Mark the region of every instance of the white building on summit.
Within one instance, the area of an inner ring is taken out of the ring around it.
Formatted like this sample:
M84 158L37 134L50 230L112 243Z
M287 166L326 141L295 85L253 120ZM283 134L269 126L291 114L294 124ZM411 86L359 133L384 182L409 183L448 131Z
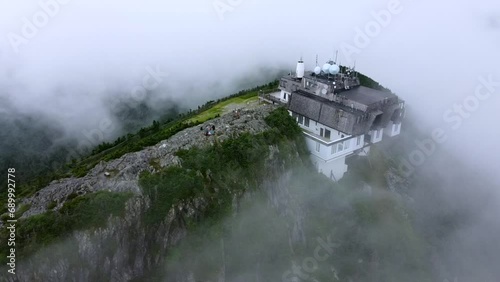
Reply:
M296 75L290 74L280 79L279 87L281 91L272 95L273 100L279 100L287 105L290 115L295 118L303 131L312 160L319 171L335 181L341 179L348 168L345 162L346 157L351 155L368 153L371 144L380 142L384 136L392 137L400 133L401 125L405 110L403 101L391 92L372 89L360 85L358 74L352 69L340 67L331 61L321 67L317 66L312 72L305 71L304 63L301 59L297 65Z

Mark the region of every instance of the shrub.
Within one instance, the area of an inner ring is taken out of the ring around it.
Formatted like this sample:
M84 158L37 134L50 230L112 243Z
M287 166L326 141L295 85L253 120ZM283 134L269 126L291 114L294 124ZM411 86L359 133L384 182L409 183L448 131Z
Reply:
M157 174L144 173L140 179L140 185L143 187L145 194L149 196L152 202L150 209L145 214L147 223L158 223L165 217L173 204L185 200L192 198L197 194L203 191L203 179L193 171L189 171L185 169L177 167L170 167Z
M57 201L52 201L47 205L47 209L50 210L54 209L57 205Z
M265 119L266 122L270 127L277 128L283 136L287 137L292 139L298 137L302 132L300 128L297 124L295 120L289 115L288 111L284 108L278 108L270 113Z

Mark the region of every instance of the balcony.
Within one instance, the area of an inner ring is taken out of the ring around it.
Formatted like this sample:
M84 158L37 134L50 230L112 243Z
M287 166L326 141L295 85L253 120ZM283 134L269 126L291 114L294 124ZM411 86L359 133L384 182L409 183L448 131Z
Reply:
M272 95L274 93L269 92L265 93L267 92L260 91L259 94L259 99L260 101L264 101L271 104L287 105L287 102L286 102L281 99L277 97ZM276 93L281 93L279 92L273 92Z

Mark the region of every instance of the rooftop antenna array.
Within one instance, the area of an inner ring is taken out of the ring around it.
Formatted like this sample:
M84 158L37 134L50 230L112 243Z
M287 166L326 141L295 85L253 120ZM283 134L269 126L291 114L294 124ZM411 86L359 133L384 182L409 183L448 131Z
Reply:
M358 73L356 71L356 60L354 60L354 63L353 70L356 78L358 78Z
M316 65L314 69L314 73L315 75L319 75L321 72L321 68L318 63L318 56L316 53Z

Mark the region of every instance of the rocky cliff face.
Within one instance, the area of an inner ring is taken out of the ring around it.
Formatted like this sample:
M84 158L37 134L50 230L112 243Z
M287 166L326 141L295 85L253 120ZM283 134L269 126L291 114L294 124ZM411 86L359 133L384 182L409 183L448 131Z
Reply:
M75 232L63 241L38 251L27 258L18 259L17 277L7 277L8 281L128 281L142 277L163 263L170 247L175 245L186 236L187 231L186 222L196 217L206 206L205 199L199 198L173 206L160 224L151 227L145 223L143 215L150 205L148 197L142 194L138 182L139 174L144 171L154 172L162 167L183 164L174 154L178 150L196 146L200 147L212 145L245 132L255 134L270 129L263 120L274 107L268 104L251 110L243 110L239 116L228 114L206 123L216 127L216 136L206 137L199 126L182 131L171 138L139 152L127 154L120 158L109 162L102 162L82 178L71 178L55 181L23 202L32 206L22 217L26 217L45 212L48 204L55 200L58 204L56 209L61 207L69 195L74 193L83 194L104 190L116 192L133 192L134 196L127 202L124 217L109 217L105 227ZM290 219L289 233L290 246L305 241L301 212L290 208L290 199L285 186L277 182L267 182L263 184L270 200L270 204ZM275 174L282 174L285 169L278 157L279 150L278 146L273 146L268 157L268 164L272 166ZM177 277L175 281L194 281L193 275L187 272ZM235 206L244 195L234 195ZM224 281L224 271L221 271L219 281Z
M110 217L105 227L92 230L77 231L63 241L41 250L28 258L21 259L17 269L17 278L9 277L8 281L70 281L129 281L135 278L140 277L162 262L169 247L178 243L186 234L185 217L193 216L196 211L203 208L203 200L178 205L172 208L163 221L157 226L149 226L144 223L142 216L143 212L148 208L148 199L137 195L126 203L125 217Z

